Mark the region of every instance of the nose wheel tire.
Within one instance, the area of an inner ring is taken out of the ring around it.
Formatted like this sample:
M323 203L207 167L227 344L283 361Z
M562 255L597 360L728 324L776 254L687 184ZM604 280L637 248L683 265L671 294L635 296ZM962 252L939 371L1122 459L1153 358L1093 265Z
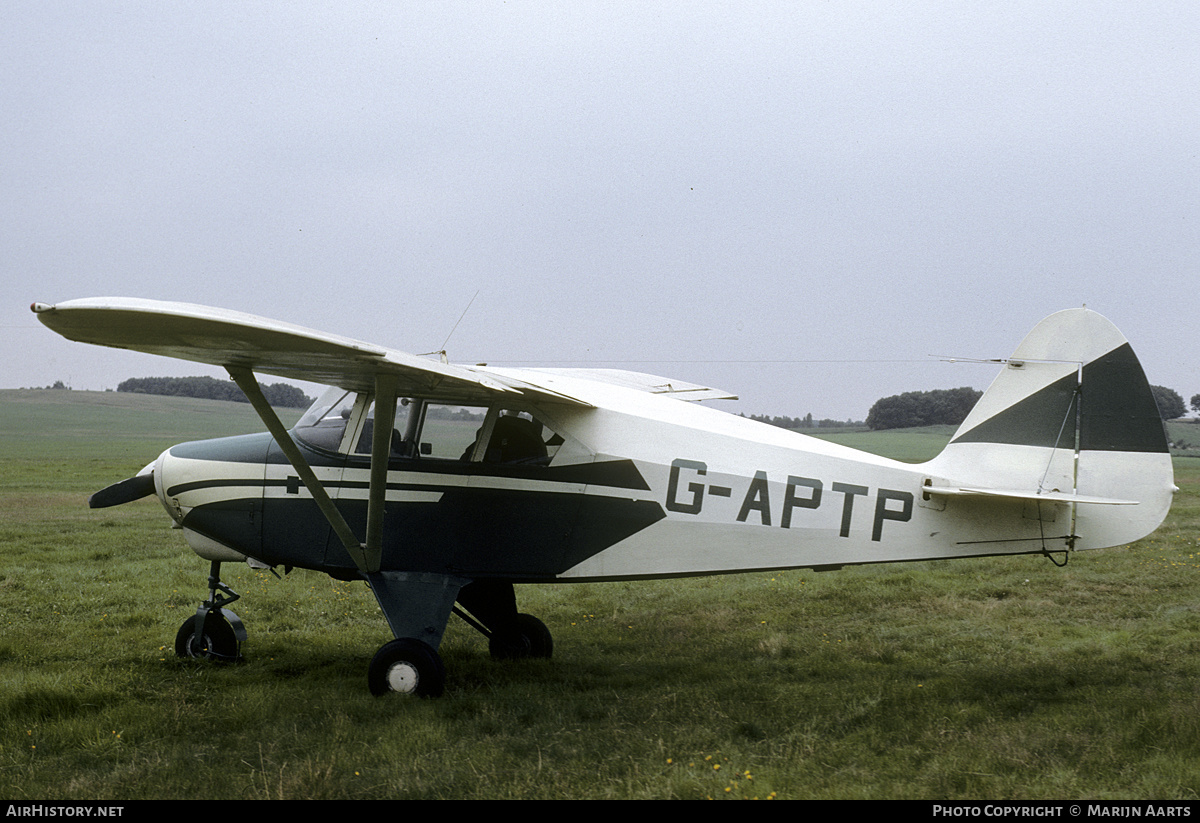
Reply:
M240 642L234 629L222 614L216 613L209 613L202 632L197 631L197 615L193 615L184 622L176 635L175 649L177 657L200 659L229 663L237 661L240 656Z
M368 673L368 684L373 695L380 696L390 693L412 694L421 697L438 697L443 693L445 682L445 669L439 654L425 642L412 638L401 638L392 641L381 647L371 662Z

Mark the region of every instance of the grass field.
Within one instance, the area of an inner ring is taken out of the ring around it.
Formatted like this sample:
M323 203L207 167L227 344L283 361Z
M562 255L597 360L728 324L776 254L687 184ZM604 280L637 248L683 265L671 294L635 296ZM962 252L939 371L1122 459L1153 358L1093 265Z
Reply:
M1176 457L1177 500L1165 526L1132 546L1074 555L1064 569L1034 556L648 582L520 587L518 600L555 632L555 657L549 661L492 662L483 639L459 621L451 622L442 649L450 676L440 700L375 699L366 689L366 666L388 631L367 588L299 570L284 578L227 564L226 579L244 597L235 607L250 631L243 664L221 667L175 659L174 632L203 596L208 565L187 548L154 499L96 512L86 509L87 494L135 472L172 442L260 429L249 407L98 392L0 392L0 796L8 799L261 798L652 798L1197 799L1200 777L1200 458ZM846 433L848 444L914 460L934 454L949 432Z

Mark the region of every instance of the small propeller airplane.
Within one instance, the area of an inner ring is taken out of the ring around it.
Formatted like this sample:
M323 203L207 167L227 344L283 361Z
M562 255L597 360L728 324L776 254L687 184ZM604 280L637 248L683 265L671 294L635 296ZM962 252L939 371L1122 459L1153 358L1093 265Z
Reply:
M378 649L367 672L371 692L438 696L447 678L438 650L450 614L457 614L488 637L493 658L551 657L554 642L545 624L517 609L514 584L640 579L995 555L1065 553L1125 544L1152 533L1167 516L1175 489L1165 430L1144 372L1125 337L1105 317L1086 309L1063 310L1042 321L1022 342L939 456L922 464L902 463L705 407L696 401L735 397L716 389L635 372L599 369L521 369L455 365L237 312L188 304L129 298L94 298L31 306L41 323L68 339L222 366L245 393L269 432L174 445L136 475L92 495L91 507L112 506L155 494L196 554L210 563L208 596L177 632L179 656L235 661L248 634L229 604L239 598L220 578L221 563L246 562L257 568L300 567L368 583L395 638ZM265 399L255 373L330 385L289 432Z

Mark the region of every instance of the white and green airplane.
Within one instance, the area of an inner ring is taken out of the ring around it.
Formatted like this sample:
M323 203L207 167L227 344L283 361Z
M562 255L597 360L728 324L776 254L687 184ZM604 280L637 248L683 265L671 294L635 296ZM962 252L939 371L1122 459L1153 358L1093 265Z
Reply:
M1125 544L1152 533L1167 516L1175 488L1165 432L1150 386L1127 340L1106 318L1082 308L1053 313L1025 338L941 454L922 465L901 463L719 411L696 402L734 396L711 388L634 372L597 369L521 369L455 365L237 312L179 303L127 298L95 298L31 306L41 322L68 339L222 366L249 398L269 432L172 446L137 475L92 495L93 508L156 495L195 553L210 562L209 597L178 631L178 655L235 660L247 633L228 605L239 597L219 579L222 562L246 562L258 568L300 567L369 583L395 638L381 647L368 668L370 691L439 695L446 681L438 647L452 611L488 636L495 657L550 657L553 639L542 621L518 612L513 584L640 579L993 555L1063 553ZM289 432L262 395L256 373L331 386Z

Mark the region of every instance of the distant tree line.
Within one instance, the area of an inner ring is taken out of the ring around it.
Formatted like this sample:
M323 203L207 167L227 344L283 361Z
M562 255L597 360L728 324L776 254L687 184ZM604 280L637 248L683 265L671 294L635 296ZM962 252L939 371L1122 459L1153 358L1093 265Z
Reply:
M970 388L959 388L950 390L916 391L879 399L872 407L867 416L867 426L874 430L941 424L958 425L963 421L981 396L983 392ZM1181 396L1173 390L1162 386L1151 387L1162 420L1170 420L1185 416L1186 407ZM1200 394L1192 398L1192 408L1200 413Z
M878 400L869 411L866 422L869 429L876 430L943 424L957 425L962 422L982 395L982 391L967 387L957 389L907 392Z
M480 422L484 420L486 413L474 412L469 408L460 407L455 410L441 405L432 405L427 408L425 416L426 420L447 420L461 422Z
M239 387L231 381L205 377L159 377L126 379L117 386L117 391L158 395L187 397L238 402L249 402ZM314 400L307 396L297 387L282 383L262 385L263 395L272 406L287 408L307 408Z
M862 426L864 422L849 420L843 421L827 419L814 420L813 415L809 412L804 418L794 418L786 416L750 415L748 419L787 429L840 428Z
M1160 415L1163 420L1170 420L1185 416L1186 408L1182 397L1175 391L1169 388L1161 386L1151 386ZM1200 396L1192 398L1194 407L1195 402Z
M942 424L957 425L962 422L983 393L969 387L948 390L916 391L879 399L872 407L864 425L874 430ZM207 377L161 378L131 378L119 384L116 391L247 402L243 392L232 382ZM823 419L815 420L810 412L801 418L750 414L749 419L787 429L836 428L863 426L863 421ZM261 386L265 396L274 407L307 408L314 400L295 387L282 383ZM1178 419L1187 413L1187 406L1179 393L1164 386L1150 386L1162 420ZM447 409L437 409L432 415L448 418L477 419L470 411L463 409L453 412ZM1190 398L1190 408L1200 415L1200 393ZM60 380L45 388L64 389L70 388Z

